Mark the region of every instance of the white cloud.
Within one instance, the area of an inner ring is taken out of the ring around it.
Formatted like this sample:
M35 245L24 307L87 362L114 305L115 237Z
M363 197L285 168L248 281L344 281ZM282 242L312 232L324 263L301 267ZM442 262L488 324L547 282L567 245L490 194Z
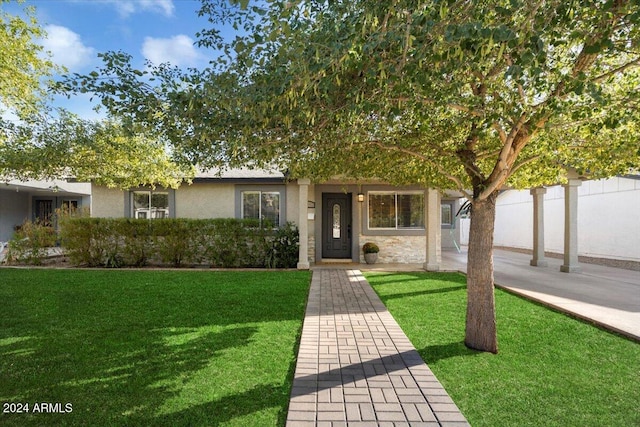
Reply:
M7 108L4 104L0 103L0 118L5 121L17 123L20 122L20 118L17 115L13 109Z
M48 36L42 41L45 51L52 53L52 59L56 64L65 66L70 70L76 70L91 63L96 58L96 52L94 48L85 46L78 34L65 27L56 25L48 25L44 28Z
M113 4L120 15L125 18L137 12L142 12L147 11L164 14L164 15L169 17L174 15L175 8L173 0L107 0L107 2Z
M142 47L142 53L146 59L157 65L168 62L175 66L193 67L197 65L199 61L203 60L202 54L198 52L194 45L194 40L185 35L177 35L170 38L158 38L146 37Z

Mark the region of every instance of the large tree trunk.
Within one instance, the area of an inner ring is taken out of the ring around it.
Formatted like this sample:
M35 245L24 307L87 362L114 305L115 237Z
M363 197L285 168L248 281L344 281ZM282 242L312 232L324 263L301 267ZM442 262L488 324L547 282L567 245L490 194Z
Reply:
M470 348L494 353L498 352L495 306L493 264L493 241L495 217L495 205L498 193L492 193L487 200L474 201L471 213L467 269L467 292L468 298L467 307L465 345Z

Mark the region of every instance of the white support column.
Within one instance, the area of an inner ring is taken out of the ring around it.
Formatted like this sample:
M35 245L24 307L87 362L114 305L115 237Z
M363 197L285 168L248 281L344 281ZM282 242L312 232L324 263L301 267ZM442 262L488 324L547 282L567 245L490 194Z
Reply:
M307 206L308 200L308 187L310 184L310 179L298 179L299 191L299 202L298 200L299 210L298 226L299 232L299 260L297 264L297 269L302 270L307 270L311 267L308 258L308 210Z
M577 230L578 198L578 188L582 182L578 179L569 179L567 184L564 185L565 197L565 214L564 237L564 264L560 267L560 271L569 273L572 272L580 272L577 250Z
M544 229L544 195L547 191L547 189L542 187L530 189L530 193L533 197L533 257L529 264L532 266L547 267L548 263L545 258Z
M437 271L440 269L441 259L441 199L440 194L437 190L431 189L427 189L425 196L425 222L426 258L423 268L428 271Z

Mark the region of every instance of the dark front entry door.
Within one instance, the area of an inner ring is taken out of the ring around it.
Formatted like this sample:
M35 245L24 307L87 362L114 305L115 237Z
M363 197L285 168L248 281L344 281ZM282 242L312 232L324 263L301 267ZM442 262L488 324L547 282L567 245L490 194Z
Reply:
M351 194L335 193L324 193L322 196L322 205L323 209L322 220L322 258L351 258L352 221L351 208Z

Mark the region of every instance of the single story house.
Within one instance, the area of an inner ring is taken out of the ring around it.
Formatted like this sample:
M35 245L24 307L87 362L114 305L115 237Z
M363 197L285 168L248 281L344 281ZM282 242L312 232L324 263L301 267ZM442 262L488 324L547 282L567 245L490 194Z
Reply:
M441 248L457 248L460 237L455 215L461 203L459 196L455 194L442 195L437 191L416 186L397 187L374 181L352 182L339 179L318 183L305 179L292 180L279 171L232 169L219 174L202 172L197 175L191 185L183 185L177 189L169 189L140 187L125 191L92 184L91 215L95 217L124 217L153 219L162 218L245 218L268 219L276 224L295 223L300 231L299 269L309 268L310 264L331 261L363 262L362 245L366 242L375 242L380 248L378 263L421 263L429 270L437 270L441 261Z
M34 180L22 181L12 180L0 184L0 242L6 242L10 240L16 229L26 221L39 221L46 224L51 223L56 209L73 209L89 207L91 196L91 185L87 183L60 181L40 181Z

